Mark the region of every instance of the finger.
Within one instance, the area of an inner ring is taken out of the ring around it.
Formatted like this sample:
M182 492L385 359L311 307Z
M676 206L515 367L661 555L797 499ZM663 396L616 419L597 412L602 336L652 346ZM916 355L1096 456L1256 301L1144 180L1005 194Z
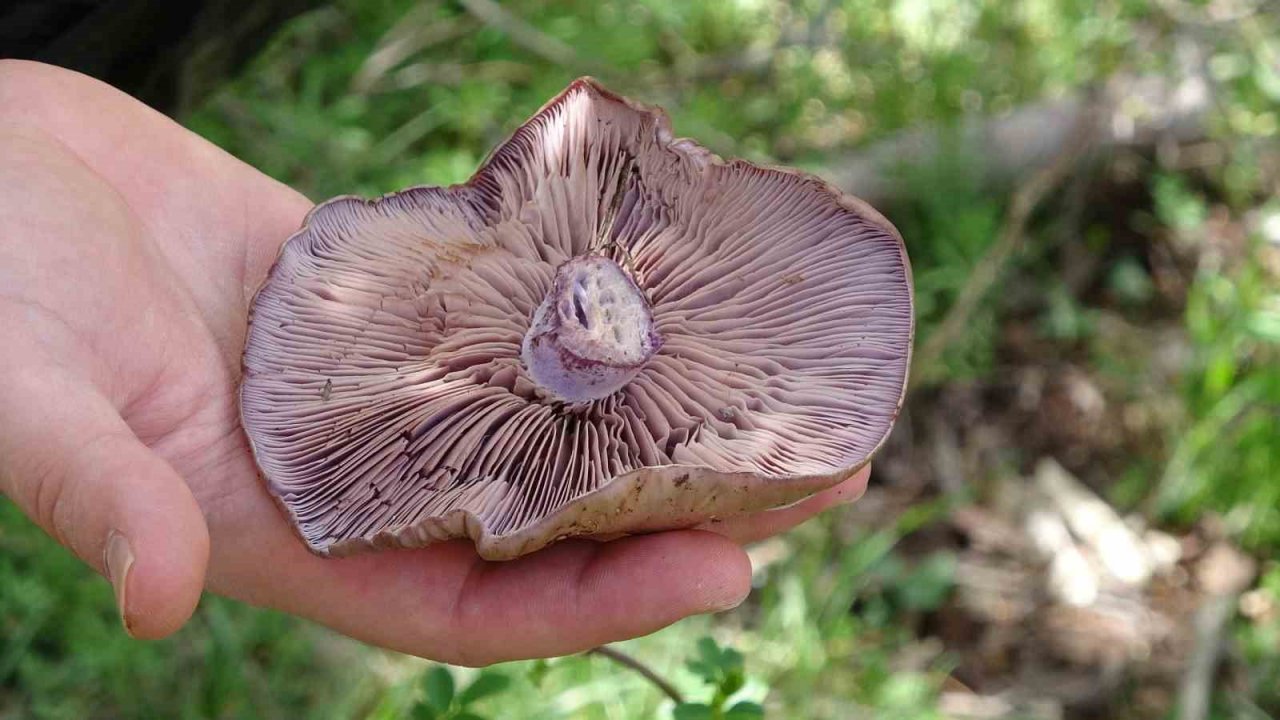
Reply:
M723 535L741 544L752 543L789 530L832 506L854 502L864 493L870 472L870 466L866 466L846 480L835 486L791 506L708 523L700 527L705 530Z
M38 128L66 145L90 168L108 181L157 238L183 237L191 227L243 229L247 239L271 239L259 243L227 242L236 234L230 231L214 234L190 253L191 270L206 268L215 261L226 267L226 257L244 253L245 281L254 289L275 258L280 241L296 230L311 203L299 193L258 171L160 113L108 84L77 72L42 63L16 60L0 60L0 123ZM169 262L185 261L182 257L169 255ZM74 111L67 111L68 99L74 100ZM146 152L133 151L144 143Z
M410 551L397 551L339 559L323 559L310 555L293 539L290 552L280 547L274 567L288 563L291 581L272 598L256 597L255 601L313 619L360 640L394 650L461 665L477 666L510 660L565 655L607 643L648 634L690 615L726 610L739 604L750 590L750 562L740 547L724 537L699 531L679 531L625 538L604 543L583 540L562 542L528 556L503 563L480 560L469 542L457 541Z
M36 377L6 377L0 384L0 489L58 541L112 581L125 629L138 638L157 638L173 632L188 620L200 597L208 554L208 535L201 512L183 480L163 461L138 440L106 398L67 376L49 373Z
M453 652L463 664L481 664L530 657L556 656L580 652L602 644L649 634L687 616L730 609L741 603L750 590L751 564L740 548L715 534L689 531L631 537L604 543L581 541L559 544L519 562L476 564L459 592L452 616L465 641Z

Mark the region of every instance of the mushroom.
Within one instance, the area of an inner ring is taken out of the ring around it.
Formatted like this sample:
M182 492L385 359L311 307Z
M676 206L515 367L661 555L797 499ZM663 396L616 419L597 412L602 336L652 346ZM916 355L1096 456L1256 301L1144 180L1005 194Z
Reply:
M586 77L573 82L503 143L467 183L449 187L416 187L371 200L343 196L318 205L285 245L253 303L243 365L242 424L267 487L313 552L338 556L373 548L418 546L450 538L469 537L485 559L511 559L568 536L604 537L674 528L789 504L840 482L866 464L888 435L903 400L914 328L909 264L898 231L871 207L808 174L722 159L688 139L675 139L663 111L626 100Z

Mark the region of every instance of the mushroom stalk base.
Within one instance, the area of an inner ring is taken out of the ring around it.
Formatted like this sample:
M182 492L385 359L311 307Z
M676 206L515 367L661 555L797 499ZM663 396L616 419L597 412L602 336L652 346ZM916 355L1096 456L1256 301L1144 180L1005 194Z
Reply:
M661 346L647 298L625 270L613 260L598 255L570 259L558 268L552 287L534 314L522 344L522 361L534 382L556 399L569 403L587 402L604 398L620 390L638 373Z

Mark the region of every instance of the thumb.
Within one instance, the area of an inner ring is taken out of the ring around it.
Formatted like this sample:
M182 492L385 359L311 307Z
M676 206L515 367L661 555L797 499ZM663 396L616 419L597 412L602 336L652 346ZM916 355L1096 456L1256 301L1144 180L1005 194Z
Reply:
M111 581L124 627L133 637L156 638L171 634L188 620L200 599L209 552L208 531L200 509L182 478L161 458L140 442L106 397L76 379L49 374L43 377L6 377L0 385L0 490L10 497L50 535Z

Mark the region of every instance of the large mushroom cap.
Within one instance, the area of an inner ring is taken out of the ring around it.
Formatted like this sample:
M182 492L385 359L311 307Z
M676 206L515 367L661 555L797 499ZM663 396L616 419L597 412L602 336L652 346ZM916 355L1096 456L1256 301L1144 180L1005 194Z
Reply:
M418 187L371 201L343 196L316 207L285 246L253 304L241 396L243 424L267 484L312 551L338 555L372 547L415 546L452 537L470 537L486 559L513 558L571 534L598 536L670 528L790 503L837 483L865 464L889 433L903 398L913 333L911 276L901 237L869 206L806 174L722 160L689 140L672 138L666 115L612 94L589 79L580 78L503 143L467 184L446 188Z

